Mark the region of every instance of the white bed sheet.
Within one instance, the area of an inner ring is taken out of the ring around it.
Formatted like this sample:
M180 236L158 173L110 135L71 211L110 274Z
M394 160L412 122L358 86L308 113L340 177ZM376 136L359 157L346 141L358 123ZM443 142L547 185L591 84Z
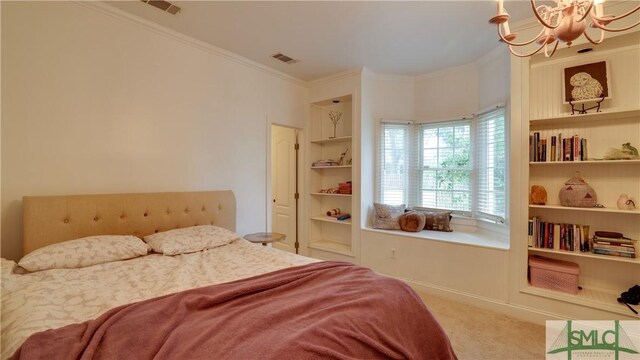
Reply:
M122 305L193 288L232 281L289 267L311 263L317 260L262 246L241 239L224 246L195 253L172 256L154 254L133 259L108 263L77 269L54 269L22 275L10 273L4 266L10 262L3 262L1 285L1 358L5 359L12 355L27 337L34 333L92 319L113 308Z

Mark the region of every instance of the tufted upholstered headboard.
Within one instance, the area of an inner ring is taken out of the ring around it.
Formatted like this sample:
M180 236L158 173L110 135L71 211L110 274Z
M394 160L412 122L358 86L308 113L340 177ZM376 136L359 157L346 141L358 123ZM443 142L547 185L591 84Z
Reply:
M23 196L23 255L46 245L87 236L107 234L145 236L155 232L198 225L213 224L235 231L236 221L236 203L233 191L221 191L114 194L55 196Z

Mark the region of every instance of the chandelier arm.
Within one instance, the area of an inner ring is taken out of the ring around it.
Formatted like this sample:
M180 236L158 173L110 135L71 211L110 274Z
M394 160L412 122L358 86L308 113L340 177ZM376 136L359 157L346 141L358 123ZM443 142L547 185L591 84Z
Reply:
M595 45L597 45L603 42L605 35L605 34L604 30L600 29L600 40L598 41L593 40L588 34L586 30L584 33L583 33L589 42Z
M506 39L505 38L500 29L500 27L498 24L497 31L498 29L498 34L501 40L511 46L522 46L530 44L537 40L544 32L545 30L543 27L539 34L531 40L526 42L518 43L511 42Z
M556 40L552 51L550 54L548 54L546 45L545 48L545 57L549 58L549 57L553 56L556 51L557 48L559 43L559 40Z
M520 54L514 51L512 46L510 45L508 45L509 50L514 56L521 57L529 57L539 52L545 45L544 42L542 45L532 52L527 54Z
M531 6L534 14L539 22L545 27L552 29L556 29L559 25L553 26L547 23L539 14L537 10L537 6L535 2L535 0L530 0Z
M595 21L593 23L595 27L608 32L620 32L628 30L636 26L640 25L640 21L637 22L629 26L622 28L610 28L600 24L599 22Z
M640 10L640 6L638 6L633 9L625 13L614 17L612 20L613 21L621 19L631 15L636 12ZM604 18L591 15L593 16L591 17L601 21L606 19Z
M592 8L593 10L594 1L590 1L590 4L588 8L578 22L580 22L584 20L591 12Z

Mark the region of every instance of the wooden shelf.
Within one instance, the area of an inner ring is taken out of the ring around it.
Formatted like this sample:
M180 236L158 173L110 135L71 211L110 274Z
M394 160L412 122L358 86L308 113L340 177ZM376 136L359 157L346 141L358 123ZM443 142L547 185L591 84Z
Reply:
M619 293L610 292L612 291L583 287L577 295L570 294L529 286L521 290L521 292L576 304L625 315L640 318L640 316L633 313L628 309L626 305L617 302L620 293L628 289L620 289ZM640 310L640 306L633 306L636 310Z
M610 207L598 208L594 207L592 208L570 207L558 205L531 205L530 203L529 208L548 209L560 210L573 211L592 212L609 213L626 214L635 215L640 215L640 209L628 210L622 210L615 207Z
M309 248L326 251L339 254L353 257L354 256L349 245L342 243L337 242L328 240L323 240L319 241L312 241L308 246Z
M353 166L351 165L339 165L335 166L311 166L311 169L327 169L344 168L350 168Z
M310 142L313 144L328 144L332 143L349 142L352 140L352 136L345 136L341 137L337 137L335 138L323 139L311 140Z
M565 161L543 162L529 162L530 165L535 166L542 166L577 165L640 165L640 160L634 160L599 160L577 161Z
M325 193L313 192L315 193L310 193L310 195L319 196L326 196L343 197L350 197L353 195L351 194L341 194L329 193Z
M578 252L564 251L551 249L531 247L527 250L531 252L544 253L557 254L565 256L572 256L577 257L592 258L600 260L609 261L613 261L624 262L629 263L640 264L640 258L629 258L614 256L596 254L589 252Z
M570 114L564 114L556 117L548 118L544 118L530 119L530 126L533 127L546 125L559 124L566 125L574 123L582 123L592 121L598 121L617 120L629 118L640 118L640 109L612 109L610 110L597 113L579 114L572 115Z
M351 218L344 220L338 220L334 218L327 216L319 215L321 216L315 216L311 217L311 219L317 221L321 221L339 224L342 225L351 225Z

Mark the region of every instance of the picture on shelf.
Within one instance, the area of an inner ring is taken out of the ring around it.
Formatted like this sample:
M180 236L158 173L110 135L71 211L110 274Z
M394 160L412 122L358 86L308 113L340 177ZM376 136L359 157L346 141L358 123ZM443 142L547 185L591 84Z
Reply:
M600 101L611 98L611 90L609 66L606 60L592 63L563 68L563 91L564 97L563 102L568 105L570 101L574 103L593 101Z

